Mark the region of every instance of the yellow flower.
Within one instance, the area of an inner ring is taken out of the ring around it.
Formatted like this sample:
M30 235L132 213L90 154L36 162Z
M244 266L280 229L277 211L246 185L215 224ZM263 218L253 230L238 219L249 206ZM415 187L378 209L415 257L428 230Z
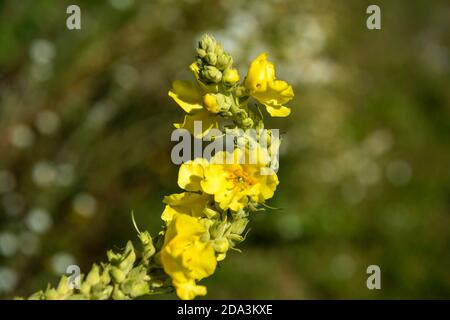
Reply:
M164 197L164 202L166 206L161 216L162 220L168 223L171 221L176 214L184 214L189 215L195 217L200 217L204 216L203 212L207 207L213 200L211 196L206 194L201 194L190 192L184 192L182 193L169 195Z
M213 128L218 128L219 124L215 114L210 113L204 104L205 100L204 96L211 92L217 92L217 86L207 86L200 82L198 79L197 69L191 66L198 81L196 83L188 81L177 80L172 83L172 88L167 94L189 115L185 115L183 123L175 123L174 126L179 129L183 128L194 134L196 138L202 138ZM201 123L201 130L195 134L194 130L194 125L196 121Z
M272 197L279 182L277 176L273 171L271 174L262 174L262 169L269 169L263 156L254 157L256 161L249 163L248 154L237 148L233 153L219 152L208 162L204 159L186 163L181 166L179 174L179 185L183 188L188 188L192 191L202 191L207 194L214 195L214 199L219 205L222 210L230 209L236 211L245 208L250 201L261 203Z
M206 232L205 228L201 222L196 218L185 214L175 214L167 229L165 236L164 244L160 254L161 262L166 273L172 278L172 282L176 289L178 297L185 300L194 298L198 295L206 295L206 287L197 285L196 281L200 280L214 273L217 263L214 250L210 244L200 240L201 236Z
M204 169L208 164L208 160L203 158L197 158L186 162L180 167L178 177L178 185L183 189L187 191L200 191L200 183L204 178Z
M245 80L244 85L250 95L266 106L266 108L269 114L274 117L287 117L290 113L290 108L284 106L284 104L291 100L294 95L292 87L286 82L275 78L275 68L273 64L267 60L268 56L267 53L262 53L251 63Z
M186 113L190 113L196 110L200 110L203 108L202 101L203 92L200 87L196 84L192 82L188 81L177 80L173 82L172 87L168 94Z
M183 123L174 123L174 127L178 129L185 129L192 133L196 138L201 139L209 133L211 129L219 127L219 123L216 115L209 112L205 109L202 109L197 112L185 116ZM196 123L198 129L196 131Z

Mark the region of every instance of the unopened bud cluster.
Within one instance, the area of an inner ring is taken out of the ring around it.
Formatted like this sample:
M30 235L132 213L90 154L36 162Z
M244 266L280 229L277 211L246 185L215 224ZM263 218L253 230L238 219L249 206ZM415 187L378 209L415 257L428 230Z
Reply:
M200 69L200 79L207 84L218 84L222 82L227 85L233 85L239 81L239 76L236 70L232 68L233 59L229 54L224 51L221 45L217 43L215 39L208 35L204 35L199 42L199 45L197 51L197 62Z

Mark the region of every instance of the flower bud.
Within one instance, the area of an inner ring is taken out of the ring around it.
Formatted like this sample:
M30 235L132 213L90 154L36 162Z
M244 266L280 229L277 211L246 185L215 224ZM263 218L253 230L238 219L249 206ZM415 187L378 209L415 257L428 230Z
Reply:
M136 259L136 255L134 251L134 248L131 242L132 241L129 241L126 246L125 251L123 254L123 256L122 260L119 264L119 268L127 273L131 270Z
M107 252L108 261L113 262L119 260L121 256L120 254L113 252L115 251L109 250Z
M91 290L91 286L86 282L84 282L81 284L80 291L81 293L87 296L89 295Z
M225 238L218 238L220 239L216 239L213 243L213 247L216 252L220 253L224 253L228 251L229 247L229 243L227 239Z
M213 94L207 93L203 98L203 103L205 107L209 112L214 113L219 113L220 111L220 107L217 100L216 96Z
M208 65L215 66L215 65L217 62L217 57L215 53L209 52L208 52L204 58L205 61Z
M48 300L59 300L59 295L55 288L48 288L45 293L47 301Z
M111 269L111 275L114 280L114 281L119 283L123 281L124 280L126 276L125 272L124 272L118 268L113 266Z
M199 47L200 49L204 49L206 51L214 50L216 45L216 41L212 36L205 34L199 42Z
M215 218L219 216L219 212L218 212L215 210L209 208L205 208L203 211L204 214L210 219L211 219Z
M155 251L156 251L151 237L147 230L146 232L141 232L139 235L139 240L140 238L143 248L143 255L144 259L148 259L154 255Z
M197 49L197 54L200 59L204 58L206 55L207 54L205 50L200 48Z
M239 82L240 78L238 72L235 68L227 68L223 73L223 81L225 85L230 86L231 86Z
M93 285L97 284L100 280L99 268L98 265L94 264L91 270L87 276L85 282L92 286Z
M150 290L149 291L149 287L148 283L144 282L142 283L136 282L132 287L130 293L131 297L136 297L148 294Z
M226 221L222 221L214 224L210 229L211 236L213 239L222 238L226 230L229 225Z
M45 295L43 291L39 291L33 294L28 297L28 300L41 300L45 299Z
M127 298L127 297L120 289L118 285L116 285L113 292L112 297L115 300L126 300Z
M202 80L203 80L207 83L219 83L222 79L222 74L220 70L213 66L204 66L200 71L200 75Z
M233 61L232 57L228 54L226 53L224 53L218 57L216 65L217 68L222 71L228 68L232 65Z
M106 285L110 283L111 279L111 277L109 273L110 269L110 268L109 264L108 267L104 268L102 275L100 276L100 280L103 285Z
M247 225L249 220L246 218L242 218L238 220L236 220L231 224L230 231L232 233L237 234L239 235L243 233Z
M219 57L222 56L224 53L222 46L218 43L216 41L215 49L214 47L214 52L218 58Z
M231 234L227 237L231 240L238 242L242 242L244 239L245 238L237 234Z
M64 275L65 276L62 276L58 285L57 290L58 294L61 295L65 295L71 292L71 290L69 287L69 281L68 277Z

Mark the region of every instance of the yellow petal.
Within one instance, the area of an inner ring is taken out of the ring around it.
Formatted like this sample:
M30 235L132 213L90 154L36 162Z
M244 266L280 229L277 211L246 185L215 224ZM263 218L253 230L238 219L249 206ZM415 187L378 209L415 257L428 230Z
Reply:
M165 244L169 243L176 237L193 237L195 236L200 237L205 232L205 228L197 218L190 216L186 214L175 214L172 221L169 225L165 237Z
M187 274L193 279L200 280L213 274L217 265L217 261L215 256L215 252L213 248L209 243L205 243L200 241L195 241L183 255L182 261L185 267L191 271Z
M285 117L290 115L291 111L291 109L287 107L283 106L277 107L279 108L268 106L266 104L266 109L269 114L273 117Z
M173 82L171 91L169 91L168 95L175 100L175 101L185 112L190 113L195 110L199 110L203 108L202 101L202 92L198 85L194 83L187 81L177 80Z
M182 214L189 215L193 217L204 217L204 211L207 207L212 201L212 197L209 195L190 192L183 192L185 193L173 194L165 197L163 202L167 204L161 216L162 220L168 223L172 220L174 216L178 214Z
M219 194L222 192L224 192L227 186L226 179L227 172L222 167L222 165L213 164L205 168L205 178L200 182L202 190L206 193L213 195Z
M162 214L161 215L161 219L166 222L168 222L172 220L174 216L175 215L179 213L179 212L172 207L168 205L166 205L164 210Z
M244 83L245 88L251 93L257 91L265 91L267 87L267 82L272 81L275 75L274 73L273 64L269 65L267 60L268 54L266 53L262 53L255 59L251 63L246 77Z
M183 123L176 123L173 125L177 128L182 128L186 129L190 132L197 138L202 138L209 133L212 128L218 128L219 125L216 116L203 109L191 115L186 115L184 119ZM197 122L199 128L198 132L194 132L195 127L194 126L195 122ZM199 127L201 123L201 128Z
M202 296L206 295L207 291L206 287L205 286L197 285L196 284L194 280L189 280L191 281L183 282L175 282L173 283L176 289L177 296L181 299L184 300L191 300L195 298L197 296Z
M189 161L181 165L178 176L178 185L183 189L189 191L200 191L200 182L204 177L204 168L208 163L206 159L198 158L192 161Z

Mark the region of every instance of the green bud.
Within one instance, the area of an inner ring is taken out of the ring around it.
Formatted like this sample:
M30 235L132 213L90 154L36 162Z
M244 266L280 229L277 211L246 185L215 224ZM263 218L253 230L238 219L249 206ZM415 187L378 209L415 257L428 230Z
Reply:
M202 39L199 42L199 48L204 50L207 51L214 51L215 48L217 43L215 39L209 35L205 34L207 35L203 35Z
M229 54L225 53L221 54L223 55L218 55L216 66L219 70L223 71L228 68L232 65L233 61L232 57Z
M69 280L67 276L63 275L60 280L60 281L56 290L57 290L58 294L62 295L66 295L70 293L72 291L69 287Z
M214 49L214 52L216 55L218 57L224 54L224 51L221 45L221 44L216 42L216 45Z
M203 212L209 219L217 218L219 216L219 212L218 212L215 210L209 208L205 208Z
M128 298L120 289L118 285L116 285L113 292L112 297L115 300L127 300Z
M213 52L208 52L204 58L205 61L208 65L215 66L215 65L217 62L217 58L216 54L212 53Z
M122 259L119 264L119 268L127 273L131 270L136 259L136 255L131 241L128 241L123 255Z
M148 294L150 291L148 283L144 282L139 282L135 284L134 284L131 290L130 295L132 297L136 297Z
M221 239L216 239L212 244L215 251L220 253L224 253L228 251L229 247L229 243L227 239L225 238L219 238Z
M237 234L231 234L227 237L231 240L238 242L242 242L244 239L243 237Z
M108 250L107 253L108 261L113 262L113 263L119 260L120 260L121 256L121 254L114 253L112 250Z
M198 48L197 50L197 54L200 59L203 59L206 55L207 53L204 49Z
M143 248L143 258L146 260L150 259L155 253L156 250L153 244L153 243L152 239L150 235L146 230L145 232L141 232L139 235Z
M120 282L124 281L125 277L126 277L126 273L120 269L114 266L111 269L111 275L113 279L116 283L120 283Z
M80 292L83 294L87 296L89 296L91 289L91 285L89 283L85 282L83 282L80 287Z
M100 300L105 300L109 298L110 297L113 290L113 286L109 286L103 287L100 283L98 284L92 288L91 299Z
M92 286L93 285L97 284L100 280L100 276L99 267L97 264L94 264L91 270L87 276L85 282Z
M204 66L200 71L200 75L202 80L203 80L207 83L220 83L222 79L222 74L216 67L212 66Z
M230 231L231 233L240 235L241 234L243 233L249 221L247 218L241 218L243 219L236 220L231 224Z
M100 277L100 282L104 285L106 285L110 283L111 279L111 277L109 273L111 268L110 265L105 265L107 266L103 266L103 271L101 276Z
M45 293L46 299L49 300L60 300L60 297L56 289L52 288L48 288Z
M45 295L43 291L41 291L43 290L39 291L33 294L28 297L28 300L43 300L45 297Z
M260 211L261 209L259 208L259 204L256 202L252 202L252 201L248 203L248 209L253 212L254 211Z
M215 223L210 229L211 237L214 239L222 238L226 230L229 225L226 221L222 221L222 222Z

